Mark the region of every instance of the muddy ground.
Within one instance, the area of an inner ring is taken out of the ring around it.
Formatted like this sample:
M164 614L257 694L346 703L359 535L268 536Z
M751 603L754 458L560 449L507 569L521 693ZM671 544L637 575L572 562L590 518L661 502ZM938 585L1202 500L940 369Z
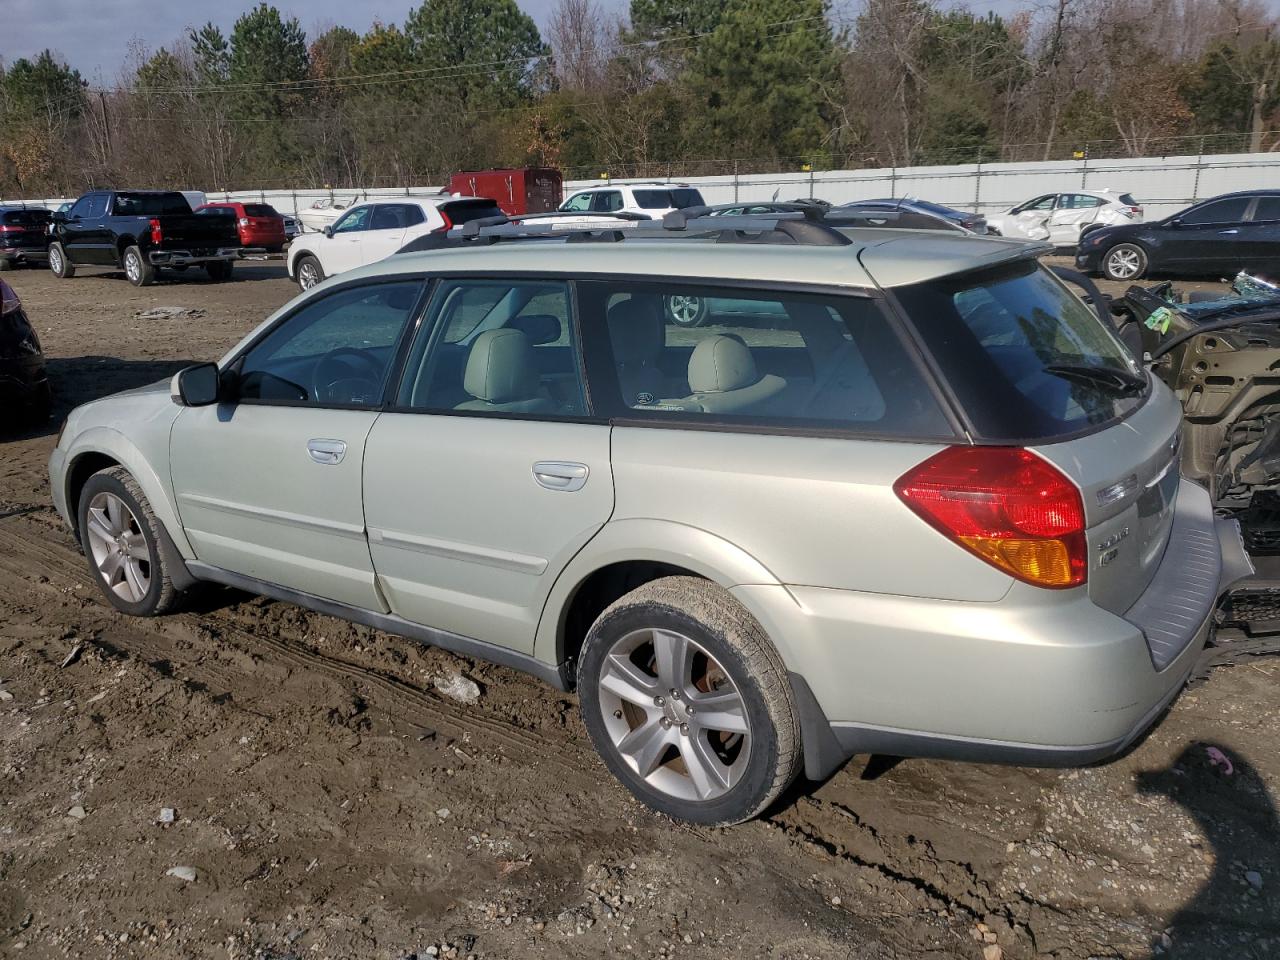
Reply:
M1128 755L1106 766L1070 771L857 759L823 786L800 784L764 819L723 831L689 828L646 811L606 774L576 716L576 701L524 676L281 604L214 590L191 611L155 621L119 617L99 598L76 546L50 507L45 466L59 420L72 405L165 376L189 361L213 359L295 291L279 267L239 267L232 283L182 282L135 290L116 274L57 281L43 270L8 273L44 339L58 398L54 420L38 432L0 445L0 956L237 958L576 957L962 958L1269 957L1280 955L1280 686L1280 660L1263 658L1219 670L1183 695L1155 731ZM434 690L434 680L459 669L483 687L480 703L463 707ZM134 314L154 306L197 307L197 319L143 320ZM1231 759L1232 774L1210 762L1210 745ZM194 883L167 873L178 866L194 869Z

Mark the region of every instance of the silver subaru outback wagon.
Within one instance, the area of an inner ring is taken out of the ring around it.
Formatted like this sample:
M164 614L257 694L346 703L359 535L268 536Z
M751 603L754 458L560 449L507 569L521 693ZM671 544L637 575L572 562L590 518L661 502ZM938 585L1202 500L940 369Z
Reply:
M559 689L577 689L586 726L606 765L636 796L659 811L700 823L733 823L760 813L799 773L821 780L856 753L880 753L1045 765L1087 764L1124 750L1177 695L1205 638L1216 597L1245 566L1234 529L1213 518L1207 493L1178 474L1179 403L1132 359L1108 328L1019 242L893 229L840 229L809 221L690 217L583 232L484 222L316 286L274 314L217 363L190 367L165 383L104 398L74 410L50 459L52 491L109 603L134 616L166 614L198 580L227 584L530 672Z

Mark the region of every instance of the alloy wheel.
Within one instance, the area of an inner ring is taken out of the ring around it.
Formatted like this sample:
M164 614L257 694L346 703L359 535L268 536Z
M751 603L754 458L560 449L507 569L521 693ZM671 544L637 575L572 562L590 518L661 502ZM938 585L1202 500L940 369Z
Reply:
M100 492L89 503L86 520L90 550L93 562L108 589L127 602L140 603L150 591L152 567L151 554L137 518L121 498L110 492Z
M1107 257L1108 267L1109 272L1116 278L1122 280L1129 279L1137 275L1141 268L1141 259L1139 253L1131 248L1119 248L1110 252Z
M314 264L307 262L299 266L299 283L301 288L305 290L314 287L319 281L317 271Z
M627 765L653 789L683 800L709 802L725 794L739 782L750 760L750 728L745 700L730 676L700 644L673 630L652 628L631 632L617 641L606 656L597 685L604 724L615 750Z
M126 274L129 280L136 284L140 278L141 274L141 264L137 256L132 253L128 253L125 257L124 265Z
M60 275L62 271L62 257L60 252L56 246L49 249L49 262L51 270L55 275Z
M668 311L672 320L676 325L689 327L697 326L703 317L704 305L701 297L685 295L673 295L668 298Z

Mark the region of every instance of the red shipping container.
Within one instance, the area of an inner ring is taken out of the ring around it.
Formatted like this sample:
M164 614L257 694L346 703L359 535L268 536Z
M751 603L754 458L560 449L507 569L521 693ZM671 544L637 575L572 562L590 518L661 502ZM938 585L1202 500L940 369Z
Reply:
M563 180L559 171L548 168L514 168L455 173L450 178L448 192L491 199L509 216L555 211L563 200Z

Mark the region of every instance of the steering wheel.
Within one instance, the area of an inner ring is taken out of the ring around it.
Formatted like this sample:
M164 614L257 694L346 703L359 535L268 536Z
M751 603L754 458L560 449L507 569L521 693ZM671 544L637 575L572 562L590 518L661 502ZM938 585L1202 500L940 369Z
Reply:
M340 347L329 351L316 363L312 376L312 392L318 402L336 402L345 403L376 402L382 379L382 364L370 351L353 347Z

